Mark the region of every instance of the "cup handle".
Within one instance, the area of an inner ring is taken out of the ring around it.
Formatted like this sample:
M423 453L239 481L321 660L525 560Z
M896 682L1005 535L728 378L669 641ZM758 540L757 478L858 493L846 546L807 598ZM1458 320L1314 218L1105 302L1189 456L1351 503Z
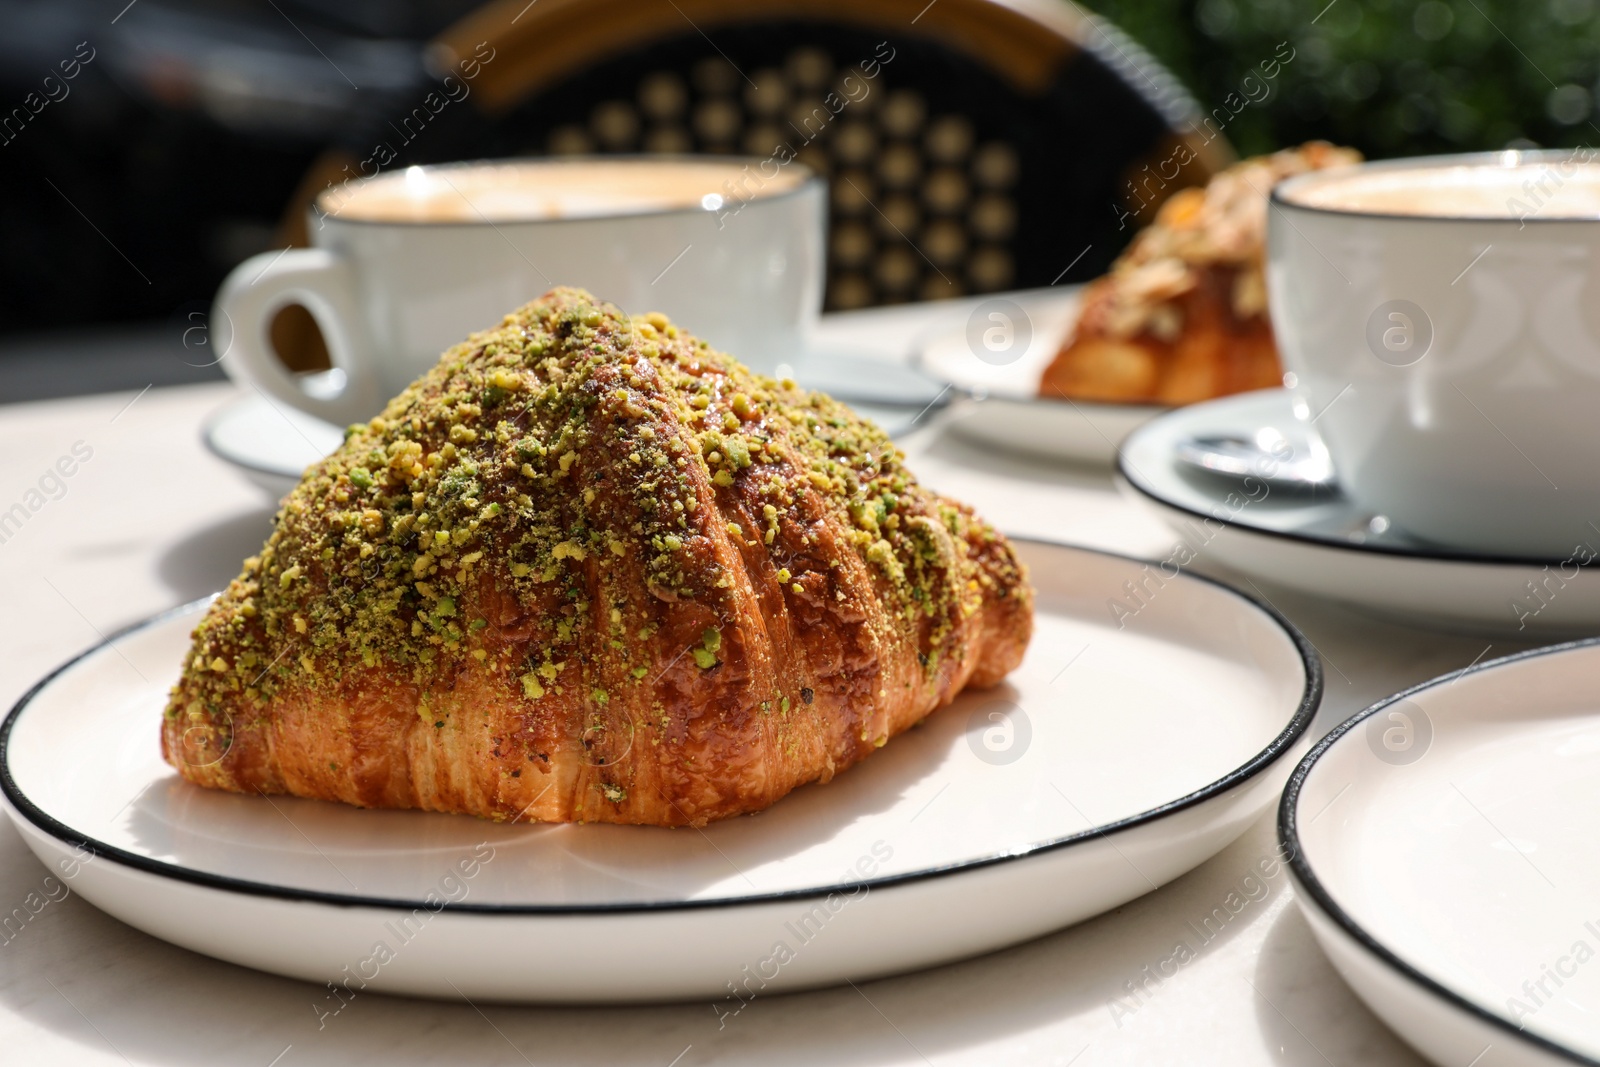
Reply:
M309 248L259 254L238 265L224 281L214 301L211 322L223 369L236 381L336 425L365 420L379 412L386 398L377 376L351 262L328 250ZM344 376L337 392L308 391L301 377L290 372L273 352L267 331L274 315L289 303L300 303L309 310L326 341L334 368Z

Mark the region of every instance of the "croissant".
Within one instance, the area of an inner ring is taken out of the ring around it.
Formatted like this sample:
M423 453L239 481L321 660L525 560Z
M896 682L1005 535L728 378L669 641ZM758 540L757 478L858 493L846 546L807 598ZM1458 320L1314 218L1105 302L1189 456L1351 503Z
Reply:
M199 786L514 820L690 825L765 808L801 784L830 779L971 686L993 686L1020 662L1032 630L1032 592L1009 543L965 507L919 487L882 431L826 396L757 375L656 314L632 318L580 291L558 288L461 344L307 474L283 503L268 542L204 614L162 722L162 754L180 775Z

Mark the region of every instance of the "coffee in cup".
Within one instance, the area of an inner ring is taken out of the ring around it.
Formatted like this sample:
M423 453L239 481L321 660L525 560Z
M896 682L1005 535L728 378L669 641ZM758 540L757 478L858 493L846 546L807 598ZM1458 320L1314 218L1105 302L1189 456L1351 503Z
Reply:
M1490 166L1458 164L1356 168L1354 172L1284 192L1285 203L1359 214L1487 219L1517 218L1521 223L1532 217L1567 219L1600 218L1600 162L1571 165L1563 175L1560 165L1522 160L1522 153L1515 153L1518 161Z
M695 209L717 211L723 206L727 184L741 175L741 168L717 159L588 159L548 163L484 164L451 168L411 168L402 174L339 186L318 198L314 211L319 220L334 216L345 221L495 223L630 216ZM760 187L761 196L790 193L806 181L811 172L790 167Z

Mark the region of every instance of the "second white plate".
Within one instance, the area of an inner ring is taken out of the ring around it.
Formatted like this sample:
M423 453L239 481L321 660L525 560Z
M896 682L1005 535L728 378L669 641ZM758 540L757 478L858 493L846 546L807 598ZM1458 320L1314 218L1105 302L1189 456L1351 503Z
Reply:
M0 780L11 817L36 855L91 903L136 927L199 952L319 984L356 980L387 992L509 1000L600 1001L709 997L737 1007L731 988L767 993L875 977L997 949L1111 909L1187 871L1228 844L1274 802L1321 695L1321 674L1309 645L1271 610L1206 579L1178 576L1117 616L1106 605L1150 573L1142 562L1076 548L1018 541L1039 593L1036 632L1024 663L996 690L969 693L828 784L804 787L763 813L692 830L594 825L509 825L414 811L370 811L286 797L239 796L197 789L178 778L157 752L161 711L202 605L194 605L137 627L54 672L14 708L0 734Z
M1447 1067L1524 1067L1563 1063L1600 1064L1600 905L1600 703L1593 680L1600 675L1600 643L1593 640L1515 655L1443 677L1384 701L1337 728L1306 757L1283 794L1279 828L1308 924L1342 976L1382 1019L1434 1062Z
M1155 405L1128 405L1040 396L1041 378L1076 321L1078 306L1075 292L1065 291L1047 303L1030 299L1031 312L1003 296L979 304L964 328L941 331L922 344L916 364L924 373L959 390L964 397L945 419L954 433L974 443L1046 458L1095 465L1109 465L1127 434L1167 408ZM978 353L987 346L986 337L994 337L998 351Z

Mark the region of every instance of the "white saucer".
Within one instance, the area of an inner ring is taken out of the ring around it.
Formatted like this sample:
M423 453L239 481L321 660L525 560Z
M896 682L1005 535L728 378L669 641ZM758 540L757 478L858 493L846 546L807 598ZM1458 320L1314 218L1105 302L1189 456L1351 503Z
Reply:
M944 383L889 355L852 343L848 339L818 338L813 341L792 370L794 379L803 387L824 392L846 403L909 407L918 410L942 402L947 394Z
M1017 541L1039 590L1036 633L1024 664L998 689L966 694L828 785L805 787L763 813L691 831L597 825L509 826L461 817L209 792L184 783L158 757L160 712L203 602L141 624L56 670L19 702L0 730L0 781L11 817L36 855L87 900L127 923L198 952L323 985L357 971L376 991L453 997L578 1002L700 998L738 1008L728 984L763 994L860 980L954 960L1019 942L1118 906L1186 872L1230 843L1276 800L1320 699L1322 680L1311 646L1268 608L1211 581L1181 576L1121 625L1104 608L1147 564L1084 549Z
M252 391L232 400L212 415L202 429L202 440L215 455L239 468L247 478L278 499L296 486L305 468L337 448L343 439L343 429ZM794 372L803 386L828 392L847 403L862 416L871 419L893 437L908 432L925 422L947 399L942 384L909 367L835 345L820 345L809 351Z
M1474 632L1524 636L1572 635L1600 630L1600 570L1571 561L1496 557L1455 551L1413 538L1335 490L1320 495L1277 491L1260 479L1245 481L1200 473L1177 460L1178 443L1188 438L1230 434L1246 437L1263 426L1295 427L1296 417L1288 391L1275 389L1241 394L1174 410L1136 430L1125 442L1118 458L1119 481L1133 498L1152 508L1180 537L1179 555L1214 561L1262 580L1420 624Z
M215 455L239 468L248 479L278 499L298 485L304 469L333 451L343 442L343 429L252 391L229 402L213 414L202 427L202 440Z
M971 324L934 335L922 344L916 362L924 373L959 390L965 398L945 419L952 432L975 443L1046 458L1095 465L1109 465L1129 432L1168 409L1157 405L1128 405L1040 396L1041 379L1077 320L1078 300L1068 299L1040 306L1027 315L1028 342L1020 354L1004 353L1010 361L994 364L978 357L970 332ZM981 321L987 302L973 312Z
M1451 1067L1600 1063L1600 904L1600 704L1593 681L1600 675L1600 642L1588 641L1519 654L1440 678L1378 704L1329 733L1297 769L1283 796L1278 827L1299 891L1296 895L1316 937L1341 974L1376 1014L1433 1062Z

